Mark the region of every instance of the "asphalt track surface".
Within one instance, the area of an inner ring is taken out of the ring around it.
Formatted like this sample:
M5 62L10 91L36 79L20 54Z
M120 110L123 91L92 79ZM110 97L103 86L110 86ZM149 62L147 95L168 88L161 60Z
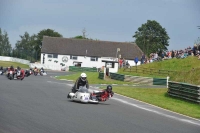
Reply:
M8 80L4 75L0 77L0 133L200 133L200 120L194 119L178 114L132 99L116 94L115 94L113 98L105 102L98 104L84 104L71 101L67 99L67 95L71 88L72 82L57 80L50 76L62 75L66 75L66 72L53 72L49 71L47 76L34 76L26 77L23 81L17 80ZM90 90L99 88L95 85L91 85Z

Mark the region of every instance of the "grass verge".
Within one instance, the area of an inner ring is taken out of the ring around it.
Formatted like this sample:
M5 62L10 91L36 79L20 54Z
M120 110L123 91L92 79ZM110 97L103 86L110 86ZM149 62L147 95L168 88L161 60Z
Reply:
M5 67L3 68L8 67L12 66L11 65L15 68L18 66L22 68L28 69L29 67L29 65L19 63L15 62L5 61L0 61L0 66Z
M113 91L119 94L136 99L153 105L169 110L185 115L195 118L200 119L200 105L195 103L190 102L188 101L173 97L170 97L167 93L167 89L160 88L162 89L156 88L136 88L125 86L126 87L119 86L115 86L113 89Z
M105 80L99 79L98 77L99 73L97 72L86 72L88 81L89 81L89 84L133 84L133 83L121 81L111 79L107 77L106 76ZM72 80L75 82L82 72L79 72L75 73L71 75L61 76L55 78L59 79L63 79Z

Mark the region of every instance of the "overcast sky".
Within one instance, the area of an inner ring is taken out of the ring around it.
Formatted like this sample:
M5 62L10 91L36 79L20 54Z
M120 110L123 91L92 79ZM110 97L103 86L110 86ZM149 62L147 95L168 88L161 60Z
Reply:
M185 48L189 46L193 46L195 41L200 35L200 29L196 28L200 25L200 0L0 0L0 28L8 33L10 42L14 47L17 40L20 40L19 35L23 35L27 31L30 35L35 34L44 29L50 28L60 33L66 38L82 35L82 31L85 27L87 37L89 38L107 41L128 42L132 42L135 40L132 37L137 29L148 20L156 20L164 28L165 28L170 38L169 42L170 46L167 48L170 50L177 50Z

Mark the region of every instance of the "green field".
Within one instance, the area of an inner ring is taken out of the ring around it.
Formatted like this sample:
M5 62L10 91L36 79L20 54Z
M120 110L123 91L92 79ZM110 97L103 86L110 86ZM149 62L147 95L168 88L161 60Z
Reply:
M149 69L157 70L161 70L174 71L168 74L154 74L156 73L150 74L145 74L133 72L130 72L127 68L125 72L124 69L119 69L119 71L118 73L126 75L144 76L147 77L156 77L160 78L164 77L165 79L168 75L170 77L170 81L184 82L196 85L200 85L200 77L199 79L200 71L200 60L196 59L198 58L194 56L190 56L184 59L175 59L177 58L162 61L160 62L155 62L147 64L143 64L137 67L139 69L144 69L151 70ZM133 69L136 69L136 67L133 67Z

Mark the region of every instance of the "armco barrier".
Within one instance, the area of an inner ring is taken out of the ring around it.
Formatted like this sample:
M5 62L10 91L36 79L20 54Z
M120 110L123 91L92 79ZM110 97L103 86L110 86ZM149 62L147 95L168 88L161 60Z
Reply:
M166 85L167 83L167 79L165 78L153 78L153 85Z
M99 74L98 78L100 79L104 79L104 73L103 72L99 72Z
M29 65L30 63L30 61L28 60L21 59L17 58L4 56L0 56L0 60L3 61L9 61L16 62Z
M92 72L97 72L97 68L93 68L83 67L69 66L69 71L80 72L84 72L86 71L89 72L87 71Z
M177 97L188 100L193 102L200 103L200 86L193 85L184 83L181 83L169 81L168 84L168 94L171 96Z

